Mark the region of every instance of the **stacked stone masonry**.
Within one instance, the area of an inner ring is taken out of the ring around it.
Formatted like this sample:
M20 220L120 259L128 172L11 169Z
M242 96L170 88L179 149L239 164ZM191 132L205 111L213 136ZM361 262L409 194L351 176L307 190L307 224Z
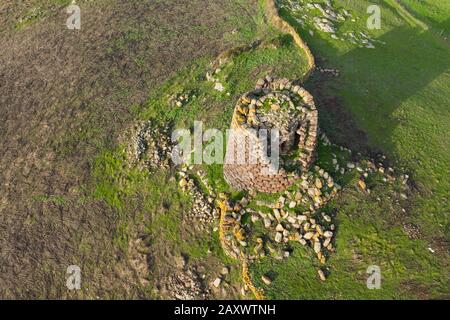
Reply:
M300 172L308 169L314 160L318 128L318 114L311 94L301 87L285 79L273 79L267 77L258 81L255 90L244 94L238 101L234 110L231 125L232 133L229 138L228 142L224 168L224 178L234 188L238 190L253 190L268 193L275 193L286 189L296 181ZM298 161L298 170L287 172L282 165L278 168L274 167L269 161L268 152L269 147L265 146L257 135L259 129L278 129L280 138L280 155L287 154L298 145L298 157L294 160ZM247 151L242 155L243 150Z

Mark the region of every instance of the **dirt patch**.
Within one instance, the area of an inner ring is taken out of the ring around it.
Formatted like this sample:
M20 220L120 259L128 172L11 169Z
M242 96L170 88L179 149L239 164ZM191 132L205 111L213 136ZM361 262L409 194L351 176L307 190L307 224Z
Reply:
M115 138L133 117L132 107L144 103L150 91L195 58L206 55L213 56L233 44L227 35L240 26L237 18L241 13L240 1L195 1L183 2L171 0L144 2L100 1L82 5L82 28L79 32L65 28L67 16L63 7L48 6L45 13L37 21L20 29L11 28L12 23L33 5L17 7L11 2L2 2L0 13L2 45L0 49L0 145L2 152L0 163L0 242L1 250L0 298L75 298L142 297L141 283L138 277L121 277L118 265L127 270L131 261L111 243L115 228L115 211L102 202L90 198L86 185L92 182L90 174L91 160L102 148L116 145ZM66 268L74 263L82 268L83 281L82 290L70 293L65 286ZM247 9L256 10L256 1L248 0Z

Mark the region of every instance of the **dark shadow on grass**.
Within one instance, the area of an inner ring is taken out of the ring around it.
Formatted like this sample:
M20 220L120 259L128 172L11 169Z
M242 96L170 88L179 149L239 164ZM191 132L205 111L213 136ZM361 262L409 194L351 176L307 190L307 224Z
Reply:
M391 139L393 132L401 119L391 116L400 105L425 87L436 78L450 69L450 61L447 44L441 41L430 32L426 32L413 28L402 27L391 31L376 40L384 41L384 45L378 44L375 49L357 48L343 55L329 46L324 46L322 41L315 48L315 39L309 37L309 42L316 57L319 66L340 68L341 74L340 78L331 78L316 71L305 84L306 88L314 95L319 110L321 127L333 141L364 153L372 153L378 151L369 147L367 136L356 124L354 119L358 118L360 123L366 127L371 127L371 133L383 138L382 144L390 148L393 143Z

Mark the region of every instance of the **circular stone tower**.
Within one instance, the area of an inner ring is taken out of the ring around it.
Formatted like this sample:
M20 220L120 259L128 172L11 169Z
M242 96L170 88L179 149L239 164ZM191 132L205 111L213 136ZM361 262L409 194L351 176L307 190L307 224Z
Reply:
M237 103L233 114L224 167L224 177L228 184L238 190L252 190L270 193L282 191L294 183L302 170L307 170L314 160L318 126L318 114L312 96L303 88L285 79L273 79L267 77L257 82L256 89L241 96ZM278 146L271 140L274 129L279 133ZM278 151L279 157L272 152L274 146ZM280 165L276 165L273 160L276 156ZM267 131L267 138L260 135Z

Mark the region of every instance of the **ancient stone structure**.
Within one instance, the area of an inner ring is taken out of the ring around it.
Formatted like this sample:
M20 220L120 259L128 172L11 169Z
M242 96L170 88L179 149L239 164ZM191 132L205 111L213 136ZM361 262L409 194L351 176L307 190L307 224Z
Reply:
M314 159L318 127L318 114L312 96L303 88L290 82L286 79L273 79L267 77L258 81L256 89L243 95L238 101L233 114L231 126L232 131L229 137L224 167L224 178L234 188L240 190L255 190L270 193L280 192L293 184L303 170L307 170ZM279 148L274 144L275 149L279 151L279 167L270 161L275 155L271 153L272 147L271 133L276 128L279 133ZM267 130L268 139L261 137L262 128Z

